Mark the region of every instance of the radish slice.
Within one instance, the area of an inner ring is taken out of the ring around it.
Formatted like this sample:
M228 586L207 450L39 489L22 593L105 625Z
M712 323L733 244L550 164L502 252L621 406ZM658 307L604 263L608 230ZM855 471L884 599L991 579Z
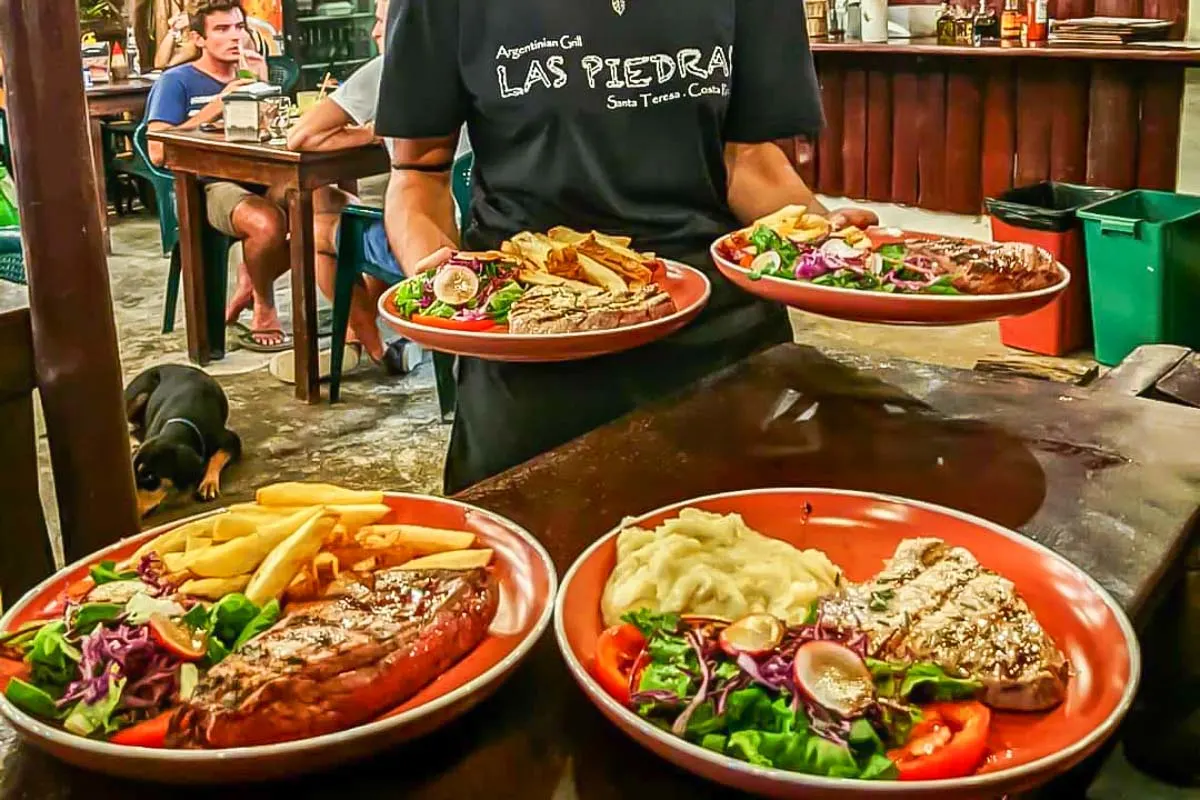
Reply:
M439 300L452 306L462 305L473 299L479 290L480 284L478 275L472 270L463 266L449 264L441 268L435 276L432 287L435 297Z
M871 673L861 656L842 645L829 641L812 641L803 645L797 650L794 662L794 681L799 690L815 703L843 717L852 717L864 711L874 700L875 689Z
M722 650L735 659L741 652L756 657L769 653L775 649L782 640L785 630L783 623L771 614L758 613L745 616L722 630L719 637L719 643Z
M774 271L779 269L782 263L781 255L774 251L766 251L754 258L750 265L751 272L760 274L769 271Z

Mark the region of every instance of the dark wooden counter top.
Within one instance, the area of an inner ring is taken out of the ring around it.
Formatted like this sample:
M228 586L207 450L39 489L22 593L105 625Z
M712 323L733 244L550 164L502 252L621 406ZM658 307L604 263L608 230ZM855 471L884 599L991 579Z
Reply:
M884 43L867 43L859 41L814 41L811 46L815 53L881 54L923 56L964 56L986 58L1047 58L1104 61L1145 61L1161 63L1200 64L1200 50L1177 48L1149 47L1135 45L1094 47L1039 44L1033 45L1008 45L997 42L984 44L978 47L938 45L932 38L892 39Z
M771 486L820 486L886 492L953 506L1014 528L1069 558L1106 586L1135 618L1142 617L1167 568L1179 562L1200 498L1200 411L1054 384L883 359L832 360L809 348L787 345L770 350L669 400L647 407L467 491L460 498L510 517L541 539L562 575L583 550L625 516L707 493ZM573 682L549 631L496 695L445 729L360 764L297 779L251 787L167 787L117 780L67 766L16 740L12 729L0 721L0 797L4 800L189 800L241 796L287 800L360 800L403 797L412 800L513 800L667 798L726 800L745 797L682 772L633 742L602 717ZM1049 786L1042 797L1077 797L1083 794Z

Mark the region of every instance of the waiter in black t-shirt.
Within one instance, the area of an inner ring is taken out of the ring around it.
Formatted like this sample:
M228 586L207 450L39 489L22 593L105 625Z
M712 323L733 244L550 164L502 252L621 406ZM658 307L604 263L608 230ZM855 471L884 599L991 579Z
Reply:
M818 132L822 123L819 93L799 0L391 0L376 132L397 140L385 207L388 242L410 275L441 262L457 242L449 169L463 122L474 149L473 199L462 242L469 250L492 249L519 231L545 231L555 225L631 236L635 247L702 268L714 283L709 305L692 325L660 342L611 356L556 364L515 364L460 358L457 371L458 403L446 468L445 489L450 494L519 463L768 346L792 339L785 310L738 290L715 271L707 253L713 239L792 202L823 210L774 141ZM875 222L869 211L844 213L856 225Z

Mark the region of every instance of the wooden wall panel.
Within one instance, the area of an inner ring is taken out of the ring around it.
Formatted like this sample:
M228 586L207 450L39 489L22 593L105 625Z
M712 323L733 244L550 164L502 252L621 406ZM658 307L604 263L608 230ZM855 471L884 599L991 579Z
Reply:
M1098 16L1133 17L1142 17L1141 0L1094 0L1094 14Z
M1120 188L1175 188L1183 79L1183 65L1074 59L932 58L851 54L823 54L818 63L828 126L817 147L816 164L798 164L798 170L824 193L880 202L892 201L934 210L979 213L984 198L999 196L1012 187L1048 179Z
M1008 62L996 61L986 64L983 76L983 101L986 114L983 120L981 176L981 193L984 198L998 196L1012 187L1016 132L1015 64Z
M1055 82L1051 89L1051 137L1049 177L1053 180L1080 183L1086 181L1087 163L1087 133L1090 69L1086 63L1070 62L1055 66Z
M867 138L867 149L866 196L876 200L891 200L891 166L893 155L893 94L891 78L887 72L872 70L868 73Z
M981 175L979 167L982 154L982 123L985 112L983 101L982 75L969 65L962 65L947 76L945 202L948 210L968 214L980 213L981 207L980 181Z
M893 201L914 206L918 200L918 156L920 140L918 117L915 111L919 106L919 85L917 73L901 69L892 75L892 95L894 108L901 112L892 114L893 137L892 142L892 157L891 194Z
M1183 85L1182 70L1147 64L1142 70L1138 140L1138 167L1136 184L1140 187L1174 191L1177 184L1177 167Z
M818 142L818 157L817 186L822 193L841 194L843 182L842 159L843 105L844 73L839 63L833 59L819 59L818 69L826 126Z
M1130 79L1131 69L1129 65L1097 63L1093 66L1089 102L1089 125L1087 163L1087 184L1124 190L1133 187L1137 179L1136 159L1139 118L1139 96L1135 82Z
M1161 19L1169 19L1175 22L1170 33L1170 38L1183 38L1186 33L1186 26L1188 11L1188 5L1187 0L1142 0L1143 16Z
M1052 0L1048 10L1050 18L1057 19L1071 19L1092 16L1094 11L1092 0Z
M866 194L866 148L867 126L867 71L857 68L850 68L845 72L843 100L842 163L843 175L842 194L851 198L864 198Z
M919 73L919 103L917 108L918 126L920 138L918 156L918 204L922 207L932 209L943 209L945 205L945 173L946 142L945 111L946 107L944 66L939 63Z
M1050 152L1054 90L1054 80L1044 64L1025 62L1017 66L1016 102L1017 106L1016 151L1014 170L1014 184L1021 186L1048 179L1050 175Z

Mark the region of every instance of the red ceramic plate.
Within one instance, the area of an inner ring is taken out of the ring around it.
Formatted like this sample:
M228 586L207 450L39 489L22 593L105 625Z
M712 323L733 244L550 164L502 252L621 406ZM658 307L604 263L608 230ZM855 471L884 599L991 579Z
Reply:
M707 277L696 268L666 260L665 274L658 278L658 284L672 297L677 309L675 313L658 320L614 329L560 334L510 334L503 328L494 331L472 332L435 328L406 320L396 314L392 300L394 286L379 299L379 312L392 328L404 337L433 350L497 361L544 362L579 360L630 349L661 339L686 325L702 310L709 298L711 286Z
M844 320L900 325L956 325L981 322L1031 313L1050 303L1070 284L1070 273L1063 265L1057 265L1063 279L1049 288L1029 292L1000 295L933 295L884 293L823 286L809 282L770 277L750 280L750 271L720 256L716 247L725 237L714 242L710 250L712 259L723 275L744 290L763 298L801 310ZM899 237L887 229L871 229L868 234L878 243L915 238L932 238L932 234L904 231Z
M1075 669L1065 702L1052 712L1033 714L995 712L990 742L992 754L978 775L961 779L921 782L869 782L818 777L756 766L697 747L654 727L611 698L587 672L603 625L599 609L603 588L615 563L615 529L598 541L579 558L565 576L555 607L555 628L559 646L577 682L605 716L641 744L670 761L701 776L738 789L779 798L812 798L878 795L909 798L997 797L1030 789L1071 767L1097 748L1112 733L1132 702L1140 673L1140 655L1133 628L1113 599L1088 575L1048 549L1020 535L979 518L929 504L871 493L815 489L768 489L704 497L657 510L624 523L654 526L689 506L719 513L740 513L751 528L803 548L820 548L856 582L875 574L902 539L931 535L970 549L984 566L1010 578Z
M83 767L129 778L179 783L207 783L278 778L320 769L375 753L388 746L423 735L461 715L492 693L532 648L548 625L557 581L554 567L546 551L529 532L499 515L451 500L428 496L389 494L386 501L395 510L381 522L408 523L475 532L478 544L494 549L493 566L501 591L500 607L486 638L472 652L405 703L372 722L340 732L282 744L218 750L170 750L129 747L73 736L25 714L0 695L0 710L22 737L62 760ZM85 576L90 566L102 560L123 558L148 539L189 520L185 519L132 537L65 568L25 595L0 621L0 630L10 630L38 616L68 584Z

